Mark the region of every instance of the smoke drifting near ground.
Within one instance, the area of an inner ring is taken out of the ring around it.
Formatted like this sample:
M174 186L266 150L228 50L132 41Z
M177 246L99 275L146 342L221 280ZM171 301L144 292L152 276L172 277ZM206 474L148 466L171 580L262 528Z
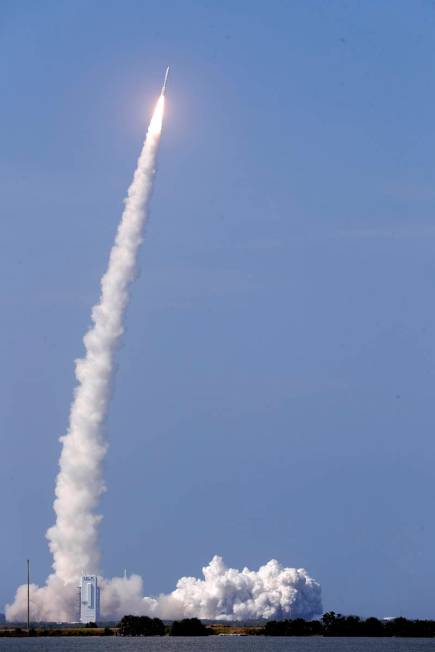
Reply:
M130 608L128 613L151 615L166 619L189 617L218 620L238 620L292 617L302 617L309 618L322 613L322 606L320 585L308 575L304 569L284 568L275 560L270 561L256 571L245 568L241 571L226 567L222 558L216 555L208 565L203 568L203 580L192 577L182 577L177 583L176 588L172 593L154 598L142 597L142 579L136 575L127 579L117 578L103 584L102 607L104 613L119 617L127 613L126 606ZM138 600L131 600L135 591Z
M77 588L71 585L67 585L59 578L54 574L49 576L45 586L40 587L34 584L30 584L30 610L32 622L69 622L76 619L75 615L77 611ZM25 622L27 619L27 585L21 585L17 590L13 604L7 604L5 610L6 618L8 622Z
M125 203L125 207L110 256L107 270L101 281L101 294L99 302L92 310L92 326L84 337L85 357L76 361L77 384L70 412L68 432L60 439L62 447L56 484L54 507L56 522L47 533L54 571L42 588L31 584L31 620L36 621L69 621L77 619L78 585L82 572L99 574L98 526L102 517L96 512L104 487L102 464L107 448L103 425L107 412L114 366L114 354L122 332L130 285L136 274L136 259L147 217L162 126L164 107L164 86L149 126L143 147ZM127 578L100 579L102 618L119 618L127 613L156 615L165 618L192 617L219 619L275 618L285 615L309 617L321 612L320 586L303 571L282 567L273 559L257 571L227 569L220 557L215 557L203 570L203 579L181 577L172 593L155 598L143 597L143 583L141 577L134 575ZM17 591L15 601L5 607L8 621L23 621L27 611L27 586L20 586Z
M245 568L241 571L226 567L221 557L215 556L208 565L203 568L203 578L181 577L172 593L155 597L143 597L143 579L138 575L100 580L101 592L101 615L104 620L118 619L127 614L155 616L165 619L174 619L186 617L196 617L215 620L240 620L297 617L311 618L322 613L322 606L320 585L308 575L304 569L284 568L275 560L270 561L256 571ZM31 585L32 620L71 620L78 594L54 575L49 578L47 586L41 588ZM26 585L18 589L14 604L6 607L6 618L11 621L25 620L27 605Z

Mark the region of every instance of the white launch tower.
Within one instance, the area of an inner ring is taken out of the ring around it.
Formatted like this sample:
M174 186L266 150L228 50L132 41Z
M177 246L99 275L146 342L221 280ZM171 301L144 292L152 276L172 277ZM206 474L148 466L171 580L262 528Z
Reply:
M99 621L100 615L100 590L98 586L98 580L96 575L85 575L81 577L80 586L80 622L85 624L86 623L95 622Z

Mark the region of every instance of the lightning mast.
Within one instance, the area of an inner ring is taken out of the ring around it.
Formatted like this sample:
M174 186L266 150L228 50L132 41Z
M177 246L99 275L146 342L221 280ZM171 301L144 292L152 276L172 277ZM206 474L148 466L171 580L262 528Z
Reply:
M27 559L27 629L29 636L30 634L30 561L31 560Z

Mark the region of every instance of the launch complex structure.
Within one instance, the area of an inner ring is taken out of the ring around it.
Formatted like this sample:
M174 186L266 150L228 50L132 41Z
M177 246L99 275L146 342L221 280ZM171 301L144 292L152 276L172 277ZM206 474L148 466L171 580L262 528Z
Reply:
M98 579L96 575L82 575L80 582L80 586L78 587L79 599L79 607L78 611L79 621L84 624L91 623L97 623L100 618L100 589L98 585Z

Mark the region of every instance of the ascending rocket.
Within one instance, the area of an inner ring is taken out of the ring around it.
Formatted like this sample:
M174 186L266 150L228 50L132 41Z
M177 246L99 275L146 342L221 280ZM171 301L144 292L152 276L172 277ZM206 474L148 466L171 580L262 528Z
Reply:
M164 81L161 92L161 95L165 95L166 87L169 71L169 66L168 66L165 73Z

